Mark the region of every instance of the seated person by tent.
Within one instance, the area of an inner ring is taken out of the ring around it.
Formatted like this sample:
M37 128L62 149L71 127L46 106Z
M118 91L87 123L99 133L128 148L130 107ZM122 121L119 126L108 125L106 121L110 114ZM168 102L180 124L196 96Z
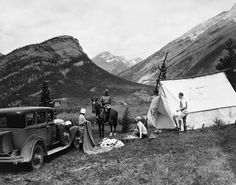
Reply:
M137 126L134 131L133 134L133 135L137 135L139 138L143 138L147 137L147 130L143 123L141 121L141 117L139 116L138 115L135 119L136 123L137 121Z
M148 120L147 115L143 115L144 125L147 129L148 127L148 122L147 124Z
M181 91L178 96L180 100L179 104L179 108L174 115L174 117L173 117L177 128L178 127L181 131L181 127L183 124L184 130L185 132L186 130L186 117L188 112L187 110L188 106L187 108L187 102L185 98L184 99L184 95Z

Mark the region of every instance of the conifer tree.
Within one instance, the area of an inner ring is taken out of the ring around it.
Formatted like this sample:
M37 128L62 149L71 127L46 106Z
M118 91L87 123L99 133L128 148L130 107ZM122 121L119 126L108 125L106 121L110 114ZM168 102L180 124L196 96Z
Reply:
M47 81L43 81L42 84L41 95L40 104L38 105L43 106L52 107L53 105L51 97L51 90L48 85L48 82Z
M220 61L216 66L216 68L217 70L234 69L236 68L236 55L234 49L235 49L233 45L233 40L231 39L229 39L226 44L225 50L226 48L227 52L227 55L225 57L221 58L220 57Z
M154 90L154 94L158 94L159 92L159 86L160 80L166 79L167 69L165 63L168 53L166 53L165 58L160 68L158 64L158 67L156 67L152 68L156 71L158 70L156 69L159 69L158 73L156 73L156 85Z
M220 57L220 62L216 65L216 69L220 71L223 70L225 70L225 73L228 79L235 91L236 91L236 72L235 74L236 66L236 56L235 49L236 49L233 43L233 40L231 39L229 39L226 44L226 46L225 48L227 52L227 55L225 57L221 58Z
M130 129L131 120L130 117L130 113L128 107L124 110L124 112L123 113L121 125L122 125L122 132L124 133L129 131Z
M167 69L165 63L165 61L164 61L161 66L160 68L159 66L160 74L160 80L166 79Z

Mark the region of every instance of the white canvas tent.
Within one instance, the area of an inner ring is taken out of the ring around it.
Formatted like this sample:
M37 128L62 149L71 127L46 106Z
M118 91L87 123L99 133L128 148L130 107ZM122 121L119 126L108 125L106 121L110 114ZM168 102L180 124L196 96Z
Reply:
M194 129L200 128L204 125L208 126L213 124L215 118L223 120L227 124L234 123L236 119L236 94L234 90L223 72L221 73L193 78L176 80L168 80L160 82L160 96L153 98L147 115L148 119L148 123L159 129L169 129L176 128L172 117L177 109L179 108L179 101L178 96L179 92L183 92L186 99L188 103L188 110L189 114L187 116L187 126Z

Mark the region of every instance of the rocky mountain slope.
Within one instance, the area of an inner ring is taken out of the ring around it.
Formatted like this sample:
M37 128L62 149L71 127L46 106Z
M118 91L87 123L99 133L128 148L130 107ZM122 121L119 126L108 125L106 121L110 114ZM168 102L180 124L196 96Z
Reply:
M229 38L230 38L236 41L236 3L231 10L223 12L218 15L195 27L183 35L169 43L161 49L141 62L127 70L118 75L122 77L136 82L150 84L155 84L154 77L153 66L160 64L163 60L168 51L168 55L166 63L168 72L167 75L168 78L184 77L188 77L205 74L216 71L215 65L219 62L219 58L225 55L225 45Z
M132 66L136 64L142 60L141 58L137 58L131 59L129 60L122 56L115 56L111 54L112 53L106 51L99 54L92 58L92 61L97 65L107 71L113 74L117 74L125 70L126 70Z
M0 58L0 87L1 91L0 102L0 107L10 104L27 104L31 105L36 103L38 101L42 83L45 79L49 82L49 86L52 90L53 99L54 98L76 97L80 100L90 101L87 99L96 96L102 96L104 88L109 88L113 95L127 95L148 87L134 83L113 75L100 68L92 62L85 52L84 52L77 39L70 36L59 36L41 43L30 45L17 49L6 55Z
M2 58L4 56L1 52L0 54L0 58Z

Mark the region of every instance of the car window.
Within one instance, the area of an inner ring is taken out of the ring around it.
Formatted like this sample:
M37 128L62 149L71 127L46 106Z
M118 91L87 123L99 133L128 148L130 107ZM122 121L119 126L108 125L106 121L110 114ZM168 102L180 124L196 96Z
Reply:
M36 113L37 117L37 124L41 124L46 122L45 116L45 112L38 112Z
M25 126L25 117L24 115L20 115L16 114L17 115L0 115L0 127L3 128L24 128Z
M26 124L27 126L31 126L35 125L34 113L27 113L26 116Z
M54 116L53 111L49 111L48 113L47 111L47 122L52 122L54 118Z
M4 117L0 117L0 127L6 127L7 125L7 119L4 115Z

